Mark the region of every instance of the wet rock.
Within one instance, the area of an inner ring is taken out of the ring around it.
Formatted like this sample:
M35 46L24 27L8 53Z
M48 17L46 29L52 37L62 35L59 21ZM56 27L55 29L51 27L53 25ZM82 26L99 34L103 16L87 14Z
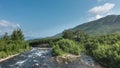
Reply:
M2 62L0 65L1 68L103 68L98 65L100 64L96 65L96 63L94 66L88 65L85 64L84 59L82 63L81 57L78 57L74 55L69 55L62 57L51 57L51 50L44 50L38 49L40 50L34 49L30 51L23 54L24 55L27 57L22 56L18 56L12 59L5 61L7 62ZM92 63L91 60L92 59L90 59L87 61ZM86 58L90 58L89 57L86 57L82 56L85 57L82 59ZM10 65L12 66L7 66ZM38 55L39 53L39 57ZM25 60L26 59L28 60Z
M47 63L43 64L43 68L48 68L47 64L45 64Z
M65 62L65 64L68 64L68 62Z
M34 68L39 68L41 66L37 63L36 62L35 64L31 66Z

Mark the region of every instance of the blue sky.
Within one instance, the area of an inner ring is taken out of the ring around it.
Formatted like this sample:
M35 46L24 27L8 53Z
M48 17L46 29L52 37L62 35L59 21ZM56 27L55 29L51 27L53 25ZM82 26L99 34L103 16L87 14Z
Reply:
M107 15L116 14L120 14L120 0L0 0L0 35L5 33L6 32L11 33L14 29L18 28L18 27L22 29L25 35L26 36L39 37L43 37L52 36L56 34L61 32L66 29L72 28L80 24L90 21L98 19Z

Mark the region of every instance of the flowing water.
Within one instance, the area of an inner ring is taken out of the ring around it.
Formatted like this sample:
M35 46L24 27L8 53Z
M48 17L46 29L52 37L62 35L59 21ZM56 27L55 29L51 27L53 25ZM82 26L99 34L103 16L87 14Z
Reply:
M82 58L78 58L78 59L72 62L68 62L67 64L63 63L59 63L52 57L51 53L52 49L50 48L33 48L32 50L24 53L12 58L7 60L0 63L0 68L101 68L100 66L96 65L94 65L94 63L91 58L85 55L82 56Z
M0 68L39 68L40 66L41 65L46 62L48 61L48 60L51 56L51 48L43 49L33 48L32 50L24 53L20 55L5 61L0 63Z

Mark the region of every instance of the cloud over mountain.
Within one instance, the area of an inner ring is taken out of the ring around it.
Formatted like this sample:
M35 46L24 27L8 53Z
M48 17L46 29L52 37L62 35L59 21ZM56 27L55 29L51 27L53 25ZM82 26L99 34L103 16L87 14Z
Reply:
M93 19L98 19L109 13L115 6L115 4L113 3L105 3L105 4L97 6L94 7L88 10L89 13L95 15L95 17L91 19L95 20Z
M114 9L115 4L111 3L105 3L105 4L100 6L96 6L89 10L90 13L97 14L101 14L109 12L113 7Z

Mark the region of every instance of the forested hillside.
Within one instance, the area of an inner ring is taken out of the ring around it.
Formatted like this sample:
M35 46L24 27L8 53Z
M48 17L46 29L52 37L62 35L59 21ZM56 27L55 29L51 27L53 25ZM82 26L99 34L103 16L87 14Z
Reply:
M87 34L93 36L107 35L110 34L120 34L120 15L108 15L108 16L101 18L97 20L92 21L84 23L75 27L71 29L68 29L73 31L80 30L81 30ZM60 34L56 34L55 36L52 37L55 38L62 37L62 33L58 33Z
M72 29L73 30L78 30L79 29L83 31L88 34L93 36L94 35L104 35L116 33L120 33L120 15L109 15L100 19L85 23L81 25L79 25Z

